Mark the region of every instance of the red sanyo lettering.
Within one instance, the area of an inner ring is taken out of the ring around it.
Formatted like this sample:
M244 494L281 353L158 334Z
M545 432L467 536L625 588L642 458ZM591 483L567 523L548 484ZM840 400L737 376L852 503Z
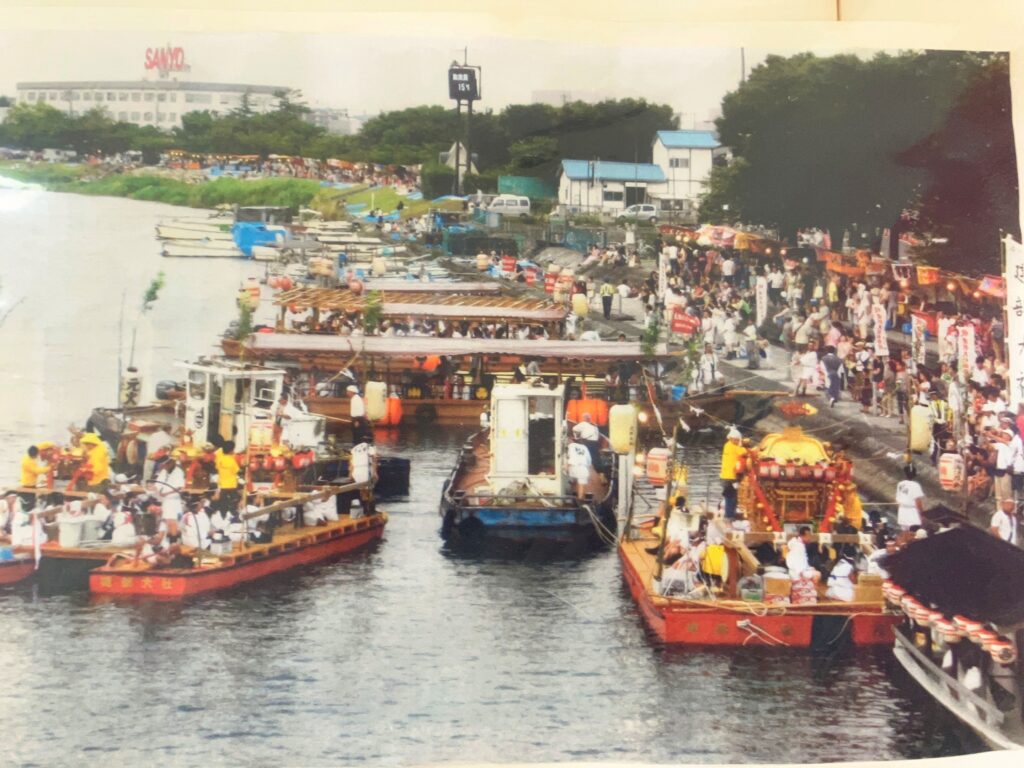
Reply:
M161 71L179 71L185 69L185 59L183 47L173 47L167 46L162 48L147 48L145 54L145 69L150 70L155 69Z

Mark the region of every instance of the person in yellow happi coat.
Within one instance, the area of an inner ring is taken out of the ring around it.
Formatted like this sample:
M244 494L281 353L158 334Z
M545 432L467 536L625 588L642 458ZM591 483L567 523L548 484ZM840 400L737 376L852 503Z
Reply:
M88 487L89 492L101 492L107 489L110 479L110 458L109 451L105 443L95 433L86 433L81 437L80 442L86 452L85 459L89 470Z

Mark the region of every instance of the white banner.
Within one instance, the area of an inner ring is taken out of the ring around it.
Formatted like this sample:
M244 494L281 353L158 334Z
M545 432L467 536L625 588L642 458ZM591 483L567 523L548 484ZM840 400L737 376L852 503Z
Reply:
M887 311L886 307L875 299L870 309L870 315L873 322L874 342L876 355L888 357L889 352L886 328L887 316Z
M958 369L965 381L969 379L974 363L976 357L975 346L975 330L973 324L967 323L957 326L958 335L957 338L957 347Z
M955 355L956 351L955 346L955 339L950 337L950 332L954 324L954 319L947 317L939 317L937 323L938 343L938 354L941 361L948 360Z
M757 277L755 287L756 309L756 324L759 328L763 324L767 316L768 308L768 285L767 278L762 275Z
M924 365L926 361L926 357L925 336L927 328L927 320L917 315L912 315L912 324L911 343L912 357L918 365Z
M1009 404L1011 410L1016 411L1018 404L1024 401L1024 245L1018 243L1008 236L1004 239L1005 255L1005 273L1004 278L1007 292L1005 305L1007 316L1005 337L1007 343L1009 380L1008 385Z

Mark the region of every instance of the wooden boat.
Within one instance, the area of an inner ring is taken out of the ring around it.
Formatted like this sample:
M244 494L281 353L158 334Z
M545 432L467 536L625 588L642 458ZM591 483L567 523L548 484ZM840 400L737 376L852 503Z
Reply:
M455 468L445 484L441 497L442 537L455 546L478 546L486 544L527 545L537 541L596 544L614 538L615 472L602 475L591 465L584 483L575 482L566 466L570 445L563 426L563 401L560 391L532 385L516 384L496 386L490 394L489 427L472 437L460 453Z
M29 579L35 571L35 565L34 558L28 553L16 553L8 559L0 560L0 586L14 584Z
M861 575L845 601L828 595L825 585L800 577L795 582L778 564L777 548L804 526L812 530L808 543L840 549L851 556L871 554L871 539L860 534L862 511L852 477L852 464L844 456L792 426L782 433L769 435L746 457L738 492L739 510L746 513L750 530L734 530L715 518L706 524L717 528L715 545L696 544L669 567L662 562L664 545L660 531L631 530L618 549L625 579L645 621L662 642L701 645L763 645L805 647L824 650L846 638L855 645L890 644L899 617L885 608L879 575ZM693 535L701 524L698 516L690 513L677 522ZM674 499L671 481L665 497ZM764 578L755 573L766 569Z
M916 682L940 704L975 731L994 749L1019 749L1024 747L1024 664L1021 659L1024 631L1024 551L966 524L911 543L885 559L884 566L892 578L882 586L887 600L902 618L895 632L894 656Z
M130 556L115 556L106 564L90 572L89 590L96 595L172 600L234 587L276 574L328 560L365 546L381 538L388 518L384 512L374 512L361 517L342 516L336 521L314 526L301 525L298 515L295 524L287 523L274 527L271 540L263 543L237 543L228 545L231 549L214 554L189 550L190 563L179 567L168 565L151 566ZM303 494L251 512L247 516L276 515L282 509L326 495L369 490L366 484L349 484L311 494Z

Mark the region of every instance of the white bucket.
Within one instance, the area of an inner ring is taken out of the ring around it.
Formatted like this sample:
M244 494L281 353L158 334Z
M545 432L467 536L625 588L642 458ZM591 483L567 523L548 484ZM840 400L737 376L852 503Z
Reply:
M82 538L83 524L84 521L80 519L66 519L59 522L59 531L58 540L61 547L68 548L74 548L79 546Z
M85 518L81 524L81 542L91 542L99 539L100 531L100 523L97 519L91 518Z

